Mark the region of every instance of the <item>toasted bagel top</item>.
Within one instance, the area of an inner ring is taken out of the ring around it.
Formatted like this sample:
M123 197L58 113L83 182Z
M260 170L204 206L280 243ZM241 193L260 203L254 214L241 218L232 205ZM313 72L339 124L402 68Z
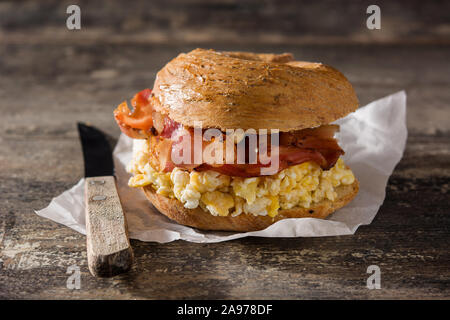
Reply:
M358 101L352 85L338 70L320 63L293 61L292 54L260 54L240 52L219 52L212 50L196 49L190 52L178 55L158 72L153 89L153 101L156 109L188 127L194 127L196 122L201 122L203 128L236 129L278 129L282 131L289 131L320 126L334 121L357 109Z

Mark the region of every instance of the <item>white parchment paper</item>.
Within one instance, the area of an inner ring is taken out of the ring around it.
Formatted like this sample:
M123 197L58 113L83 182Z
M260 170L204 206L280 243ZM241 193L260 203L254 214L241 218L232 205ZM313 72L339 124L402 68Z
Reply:
M130 238L165 243L180 239L199 243L225 241L249 236L270 237L310 237L354 234L359 225L370 224L384 200L387 181L403 154L407 137L406 118L406 93L402 91L370 103L337 122L341 127L337 137L345 152L344 161L350 166L360 183L360 191L352 202L324 220L312 218L288 219L282 220L261 231L242 233L202 231L177 224L158 212L148 201L141 190L128 187L127 182L130 176L124 169L131 158L132 139L122 134L114 151L114 159L119 193L127 218ZM47 208L35 211L39 215L65 225L85 235L84 202L84 179L81 179L75 186L53 199Z

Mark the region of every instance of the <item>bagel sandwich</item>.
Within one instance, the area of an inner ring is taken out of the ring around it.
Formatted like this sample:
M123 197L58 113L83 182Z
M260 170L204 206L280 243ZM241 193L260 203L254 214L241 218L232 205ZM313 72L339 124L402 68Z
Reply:
M334 136L340 126L331 123L358 109L358 101L352 85L338 70L320 63L295 61L291 54L262 54L243 52L222 52L212 50L198 49L178 55L158 72L152 89L145 89L135 95L131 102L132 110L125 101L114 110L114 117L122 132L133 139L133 157L126 169L132 174L128 186L142 189L149 201L164 215L181 224L201 229L245 232L264 229L279 220L289 218L325 218L351 201L357 195L359 184L351 170L342 159L343 151Z

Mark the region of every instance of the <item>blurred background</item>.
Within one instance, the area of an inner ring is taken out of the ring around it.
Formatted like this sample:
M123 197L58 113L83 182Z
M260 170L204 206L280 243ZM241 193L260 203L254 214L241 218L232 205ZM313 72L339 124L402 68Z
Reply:
M174 45L189 44L271 44L276 45L291 44L295 45L310 44L363 43L431 43L448 42L450 36L449 1L387 0L376 1L356 0L335 1L331 0L310 1L282 0L153 0L122 1L118 0L78 1L60 1L56 0L24 1L0 1L0 24L7 39L15 38L19 41L22 37L30 36L39 37L35 40L66 41L70 39L78 41L93 41L103 43L140 43ZM68 34L65 29L66 9L71 4L77 4L82 10L82 32L78 34ZM382 32L376 32L366 29L366 8L372 4L378 5L382 12Z
M112 118L112 111L121 101L131 98L135 92L152 86L157 71L167 62L181 52L187 52L197 47L262 52L292 52L296 59L330 64L344 73L354 85L361 105L400 90L406 90L408 97L408 128L411 135L418 134L437 135L449 131L450 71L450 1L377 1L353 0L339 1L209 0L99 1L16 0L12 1L0 1L0 106L3 116L0 120L2 136L11 138L21 136L25 139L47 137L73 140L77 138L75 121L90 121L114 136L120 134ZM60 146L29 146L22 152L49 158L49 177L61 167L57 163L71 164L73 170L79 170L81 158L77 143L69 142L64 148L73 148L74 160L58 159L54 153L45 155L46 150L54 150ZM77 4L81 10L81 30L68 30L66 26L67 6ZM370 4L377 4L381 10L381 30L369 30L365 24L369 16L366 11ZM5 150L11 154L17 153L16 143L11 143ZM60 175L68 175L67 169L61 169ZM70 176L73 182L79 177ZM15 169L9 165L8 172Z

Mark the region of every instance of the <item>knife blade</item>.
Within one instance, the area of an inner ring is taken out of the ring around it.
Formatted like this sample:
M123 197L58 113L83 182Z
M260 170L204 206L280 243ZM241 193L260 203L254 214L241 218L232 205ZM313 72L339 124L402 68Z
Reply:
M111 149L104 133L94 127L78 122L78 129L82 148L85 167L85 192L86 214L86 231L88 264L91 274L97 277L111 277L129 270L132 266L134 254L129 241L126 220L117 190L114 174L114 167Z
M78 129L82 146L85 168L85 177L108 176L114 176L114 167L111 148L104 134L99 130L94 127L82 123L78 123Z

